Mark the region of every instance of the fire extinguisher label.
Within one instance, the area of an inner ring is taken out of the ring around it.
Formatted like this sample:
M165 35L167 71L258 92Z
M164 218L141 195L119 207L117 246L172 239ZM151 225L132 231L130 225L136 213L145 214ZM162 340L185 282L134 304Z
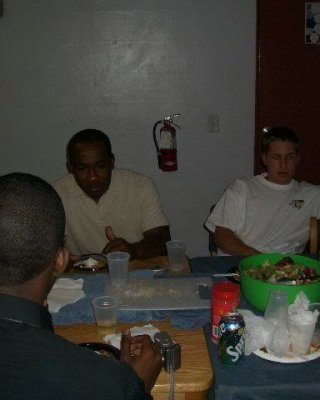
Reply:
M167 132L165 131L161 133L160 142L160 148L169 149L173 147L172 138L171 132Z

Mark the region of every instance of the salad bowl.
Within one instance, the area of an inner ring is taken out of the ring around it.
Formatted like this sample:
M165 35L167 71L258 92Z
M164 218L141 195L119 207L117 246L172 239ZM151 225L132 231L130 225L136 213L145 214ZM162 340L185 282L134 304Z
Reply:
M264 312L268 300L269 294L271 290L282 290L288 293L288 299L290 305L295 301L296 297L300 291L304 292L311 304L320 302L320 261L301 255L285 255L277 253L268 253L246 257L239 263L240 281L242 294L247 302L258 311ZM280 263L283 259L289 257L294 263L292 269L296 268L296 265L305 267L306 271L314 273L319 276L315 281L306 280L303 284L300 279L295 280L290 274L286 278L285 276L277 281L273 275L265 281L261 272L267 265L273 266Z

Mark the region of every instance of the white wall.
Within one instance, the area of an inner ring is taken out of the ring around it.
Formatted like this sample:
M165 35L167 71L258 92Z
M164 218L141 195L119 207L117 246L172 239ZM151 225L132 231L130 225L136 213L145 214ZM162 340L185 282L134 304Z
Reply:
M4 0L4 15L0 20L0 173L15 171L32 172L52 181L65 173L65 145L72 134L81 129L91 127L104 130L110 136L116 157L117 166L133 169L153 177L160 192L165 210L170 220L173 238L186 240L189 256L207 255L207 232L202 228L210 206L215 203L226 185L235 177L253 174L256 0L53 0ZM167 114L180 112L178 139L178 153L179 171L172 173L164 173L158 170L152 135L153 124ZM211 114L219 114L220 130L215 133L209 132L208 119Z

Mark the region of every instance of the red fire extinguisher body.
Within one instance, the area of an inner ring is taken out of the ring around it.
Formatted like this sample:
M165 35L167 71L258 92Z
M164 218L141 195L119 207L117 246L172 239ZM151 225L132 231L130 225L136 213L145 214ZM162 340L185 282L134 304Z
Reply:
M153 138L154 142L157 152L158 164L160 169L165 172L177 171L177 153L176 130L174 127L173 119L179 116L180 113L177 114L172 114L164 118L164 120L160 120L155 123L153 127ZM157 139L157 129L158 125L164 123L160 130L159 135L159 142ZM174 125L177 126L179 129L179 125Z
M176 131L174 127L165 121L163 126L160 130L160 145L159 164L161 170L166 172L173 171L177 171L177 154L176 135Z

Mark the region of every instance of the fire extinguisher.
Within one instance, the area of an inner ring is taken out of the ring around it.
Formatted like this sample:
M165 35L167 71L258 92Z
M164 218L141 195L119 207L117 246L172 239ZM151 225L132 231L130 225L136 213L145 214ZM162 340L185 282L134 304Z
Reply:
M156 122L153 128L153 138L155 145L157 151L158 163L160 169L165 172L176 171L177 169L177 154L176 131L174 125L180 129L179 125L173 124L173 119L181 115L178 113L176 114L172 114L166 117L162 120ZM157 133L156 131L159 124L163 123L163 125L160 129L160 139L158 144L157 137Z

